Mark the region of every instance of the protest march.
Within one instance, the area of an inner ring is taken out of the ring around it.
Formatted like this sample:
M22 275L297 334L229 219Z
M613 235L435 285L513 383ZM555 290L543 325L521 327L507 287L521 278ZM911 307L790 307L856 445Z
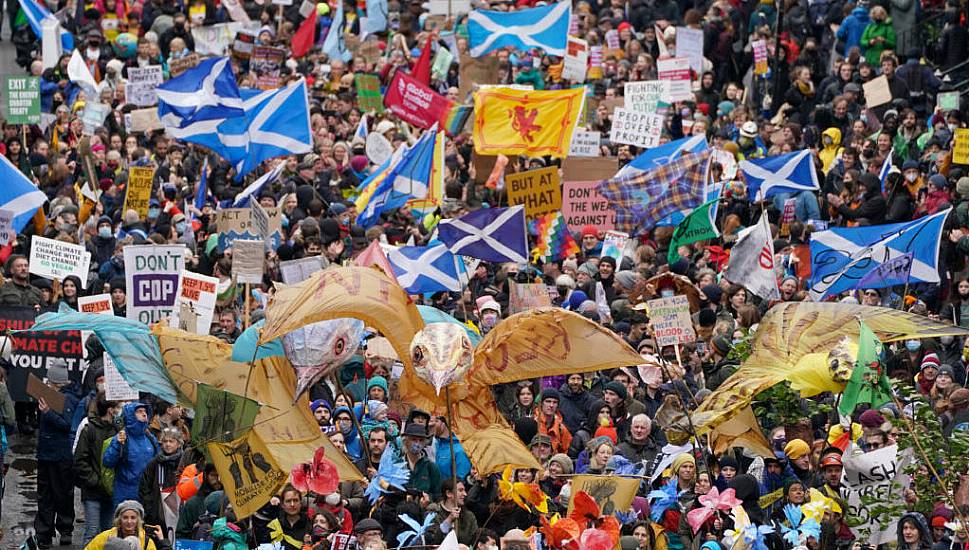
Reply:
M7 0L0 24L0 54L12 57L0 82L0 546L18 550L461 550L969 550L969 101L969 3L950 0Z

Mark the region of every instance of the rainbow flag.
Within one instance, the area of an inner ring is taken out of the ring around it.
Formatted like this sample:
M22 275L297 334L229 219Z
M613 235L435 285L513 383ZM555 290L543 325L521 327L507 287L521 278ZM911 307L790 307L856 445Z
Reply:
M469 105L454 105L450 110L442 122L443 127L447 134L452 136L456 136L462 133L467 121L473 113L473 106Z
M547 262L566 258L579 252L580 248L569 231L566 221L561 212L557 211L536 218L535 229L538 236L538 242L532 252L533 260L542 259Z

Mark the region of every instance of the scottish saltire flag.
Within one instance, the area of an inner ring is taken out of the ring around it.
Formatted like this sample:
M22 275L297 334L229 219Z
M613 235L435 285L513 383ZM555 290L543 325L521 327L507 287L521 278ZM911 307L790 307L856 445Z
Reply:
M197 66L187 70L183 74L157 86L159 120L166 120L165 125L182 127L191 123L204 120L222 119L244 116L243 102L228 57L205 59Z
M894 147L889 152L880 170L879 174L879 178L881 185L881 190L883 194L885 191L885 185L887 177L890 172L892 168L892 160L894 152Z
M346 63L352 58L352 54L346 47L343 34L345 23L344 11L342 3L338 3L337 10L321 47L322 52L326 54L329 59L341 59Z
M566 0L551 5L509 12L480 10L472 10L467 21L470 52L473 57L481 57L492 51L509 46L522 51L537 48L548 54L564 57L571 14L571 2Z
M418 294L442 291L449 291L460 292L462 288L459 276L458 259L441 243L427 246L406 246L393 249L388 252L387 257L399 284L410 294Z
M758 159L740 161L739 166L747 183L749 201L755 201L763 200L779 193L819 190L819 183L811 150L803 150L795 152Z
M231 208L247 208L253 196L258 199L258 195L266 184L275 181L282 172L286 165L286 162L280 162L274 169L266 173L253 182L237 195L232 204Z
M388 166L383 170L378 169L377 176L382 178L363 207L358 201L359 213L356 220L357 225L368 227L377 221L381 213L397 209L405 205L409 200L426 198L432 180L433 164L435 145L438 131L436 125L424 133L418 141L404 151L394 164ZM393 156L390 162L395 162Z
M368 118L365 112L361 117L361 118L354 134L354 139L358 137L365 140L368 135Z
M709 149L705 136L691 136L672 141L645 151L620 169L614 177L626 176L630 177L651 169L664 165L678 158L685 153L696 153Z
M264 161L273 157L307 153L312 150L312 136L305 79L282 88L265 91L250 89L241 89L240 94L243 100L244 116L198 121L182 127L172 127L166 124L166 128L175 138L207 147L229 161L237 171L236 180L240 179Z
M481 209L458 218L441 220L438 224L438 238L453 253L492 262L505 262L528 263L528 250L524 206L518 205L513 207Z
M42 30L41 23L44 19L49 18L56 20L54 16L41 1L33 0L19 0L20 6L35 35L38 39L42 39ZM74 40L72 34L62 28L60 32L61 46L64 51L69 51L74 49Z
M909 279L914 259L914 253L908 253L881 264L866 275L855 285L855 289L876 289L905 284Z
M811 276L809 288L812 298L816 301L854 289L865 276L882 265L904 255L912 254L910 282L938 283L940 279L938 271L939 245L944 222L952 208L912 222L852 228L836 228L812 233L810 242L811 260Z
M13 212L13 229L19 233L27 225L38 209L47 201L47 196L41 191L16 167L4 156L0 154L0 179L3 183L0 187L0 210L5 210Z

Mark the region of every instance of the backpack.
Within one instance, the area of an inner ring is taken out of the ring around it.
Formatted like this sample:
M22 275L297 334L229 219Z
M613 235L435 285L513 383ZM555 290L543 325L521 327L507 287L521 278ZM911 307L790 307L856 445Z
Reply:
M113 438L109 437L102 442L101 448L101 452L99 456L100 480L101 488L105 491L108 496L113 496L113 488L115 480L115 470L104 466L104 456Z
M218 519L220 516L211 513L206 509L199 517L193 527L192 539L198 541L204 541L213 542L212 531L214 521Z

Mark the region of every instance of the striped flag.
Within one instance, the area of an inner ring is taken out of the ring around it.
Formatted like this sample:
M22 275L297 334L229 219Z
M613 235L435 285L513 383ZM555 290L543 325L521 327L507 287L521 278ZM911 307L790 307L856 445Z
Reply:
M889 152L880 170L879 178L881 185L881 190L883 194L885 191L885 185L887 177L890 172L892 168L892 160L894 152L894 147Z

